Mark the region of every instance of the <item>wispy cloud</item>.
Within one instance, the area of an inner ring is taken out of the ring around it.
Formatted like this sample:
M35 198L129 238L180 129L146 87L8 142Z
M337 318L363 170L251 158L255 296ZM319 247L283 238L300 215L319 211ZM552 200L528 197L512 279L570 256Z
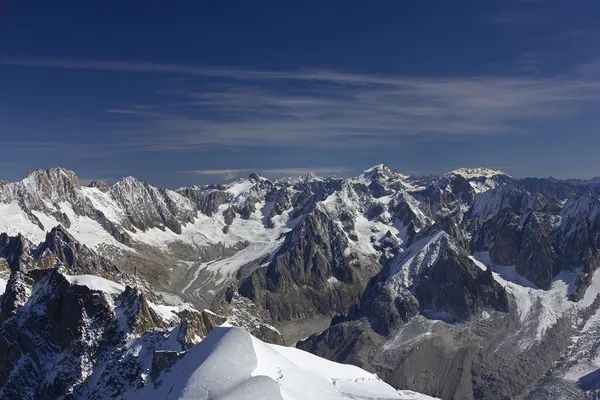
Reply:
M326 175L337 174L351 171L355 168L343 167L337 167L313 167L291 168L280 168L262 169L258 168L230 169L191 170L177 172L203 176L216 176L226 180L238 177L244 174L256 172L257 173L269 176L296 176L305 175L309 173L313 173L317 175L321 174Z
M208 77L218 77L243 80L306 80L321 81L344 82L366 84L386 83L394 78L342 73L332 71L307 69L296 71L278 71L252 70L218 67L206 67L202 66L136 62L92 60L62 59L32 59L13 57L0 58L0 64L4 65L38 67L69 69L81 69L128 72L185 75Z
M543 130L531 126L549 124L561 118L568 118L598 107L600 100L600 80L595 76L575 72L555 76L501 75L454 77L428 77L358 74L327 70L267 71L180 65L113 61L51 60L35 60L3 58L0 63L8 65L116 71L213 78L184 80L168 90L157 91L161 101L150 105L145 98L139 105L109 108L106 112L130 122L118 132L122 149L140 151L184 151L213 148L217 146L230 148L273 147L378 148L384 143L388 146L398 146L408 138L445 140L476 135L525 134L538 133Z

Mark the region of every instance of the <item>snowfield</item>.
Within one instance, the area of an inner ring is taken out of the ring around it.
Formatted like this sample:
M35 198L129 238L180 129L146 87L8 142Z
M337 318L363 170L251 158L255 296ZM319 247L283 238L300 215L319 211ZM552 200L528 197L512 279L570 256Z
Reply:
M334 363L297 349L268 344L256 339L243 329L229 326L222 326L216 328L201 342L188 351L186 355L156 381L156 385L150 384L130 398L145 400L185 400L208 399L237 400L318 400L351 399L384 399L425 400L431 397L408 391L397 391L374 375L354 366Z

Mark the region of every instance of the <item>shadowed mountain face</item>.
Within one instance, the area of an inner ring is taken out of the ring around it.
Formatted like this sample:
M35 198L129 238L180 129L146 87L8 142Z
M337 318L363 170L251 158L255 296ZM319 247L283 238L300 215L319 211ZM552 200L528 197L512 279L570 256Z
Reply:
M98 182L83 188L73 172L60 169L36 170L21 182L0 184L0 268L7 285L2 314L11 315L29 300L18 300L39 284L41 273L60 263L64 275L97 275L140 291L152 304L161 305L173 295L199 309L211 308L220 318L190 314L180 328L184 349L211 327L227 319L269 342L290 344L307 337L297 346L338 362L351 363L376 373L397 388L408 388L444 398L512 398L532 389L532 397L543 376L581 395L587 389L568 377L577 375L565 366L561 376L546 375L558 359L576 351L570 340L589 324L593 325L600 280L596 272L600 263L600 188L595 181L563 181L552 179L514 179L498 171L483 169L459 169L443 176L409 177L379 164L355 178L344 179L309 176L271 181L255 174L227 185L185 187L174 191L153 186L128 176L111 186ZM48 348L65 350L73 346L50 322L42 322L57 334ZM164 330L173 326L148 314L136 336L155 326ZM75 314L96 312L96 303L82 303L65 295L79 304ZM53 293L67 284L45 285ZM9 381L16 372L9 368L2 379ZM33 361L30 372L40 367ZM81 370L69 374L81 377Z

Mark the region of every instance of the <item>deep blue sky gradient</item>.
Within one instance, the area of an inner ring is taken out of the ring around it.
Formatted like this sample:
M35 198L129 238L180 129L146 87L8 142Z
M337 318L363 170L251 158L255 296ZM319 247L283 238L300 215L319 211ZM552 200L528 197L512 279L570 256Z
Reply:
M130 174L167 187L227 181L255 170L272 177L314 170L323 175L352 175L378 162L411 174L439 173L462 166L496 167L516 176L590 177L600 175L600 114L600 2L591 0L382 1L228 2L181 1L175 2L109 1L100 2L4 0L0 7L0 177L16 181L33 168L59 166L74 169L82 180L97 179L113 180Z

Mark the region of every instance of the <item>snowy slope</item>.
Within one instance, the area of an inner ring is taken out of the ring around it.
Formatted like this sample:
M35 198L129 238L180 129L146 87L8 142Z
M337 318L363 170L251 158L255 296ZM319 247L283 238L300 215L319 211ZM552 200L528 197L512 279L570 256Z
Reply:
M520 343L521 348L526 349L541 341L548 329L555 325L561 317L570 315L574 316L579 311L590 307L600 292L600 269L595 272L590 286L580 302L571 302L568 297L577 279L577 273L561 272L556 278L550 290L539 289L525 278L517 274L513 267L496 265L490 259L488 254L480 252L474 254L471 258L481 269L485 270L487 265L491 266L495 280L505 287L508 292L514 296L523 330L528 330L529 334Z
M178 362L158 379L156 386L148 385L138 393L132 394L131 398L148 400L199 399L247 400L262 399L302 400L365 399L427 399L431 397L409 392L398 392L372 374L353 366L338 364L296 349L267 344L255 338L242 329L223 326L214 329L207 338L193 348Z

